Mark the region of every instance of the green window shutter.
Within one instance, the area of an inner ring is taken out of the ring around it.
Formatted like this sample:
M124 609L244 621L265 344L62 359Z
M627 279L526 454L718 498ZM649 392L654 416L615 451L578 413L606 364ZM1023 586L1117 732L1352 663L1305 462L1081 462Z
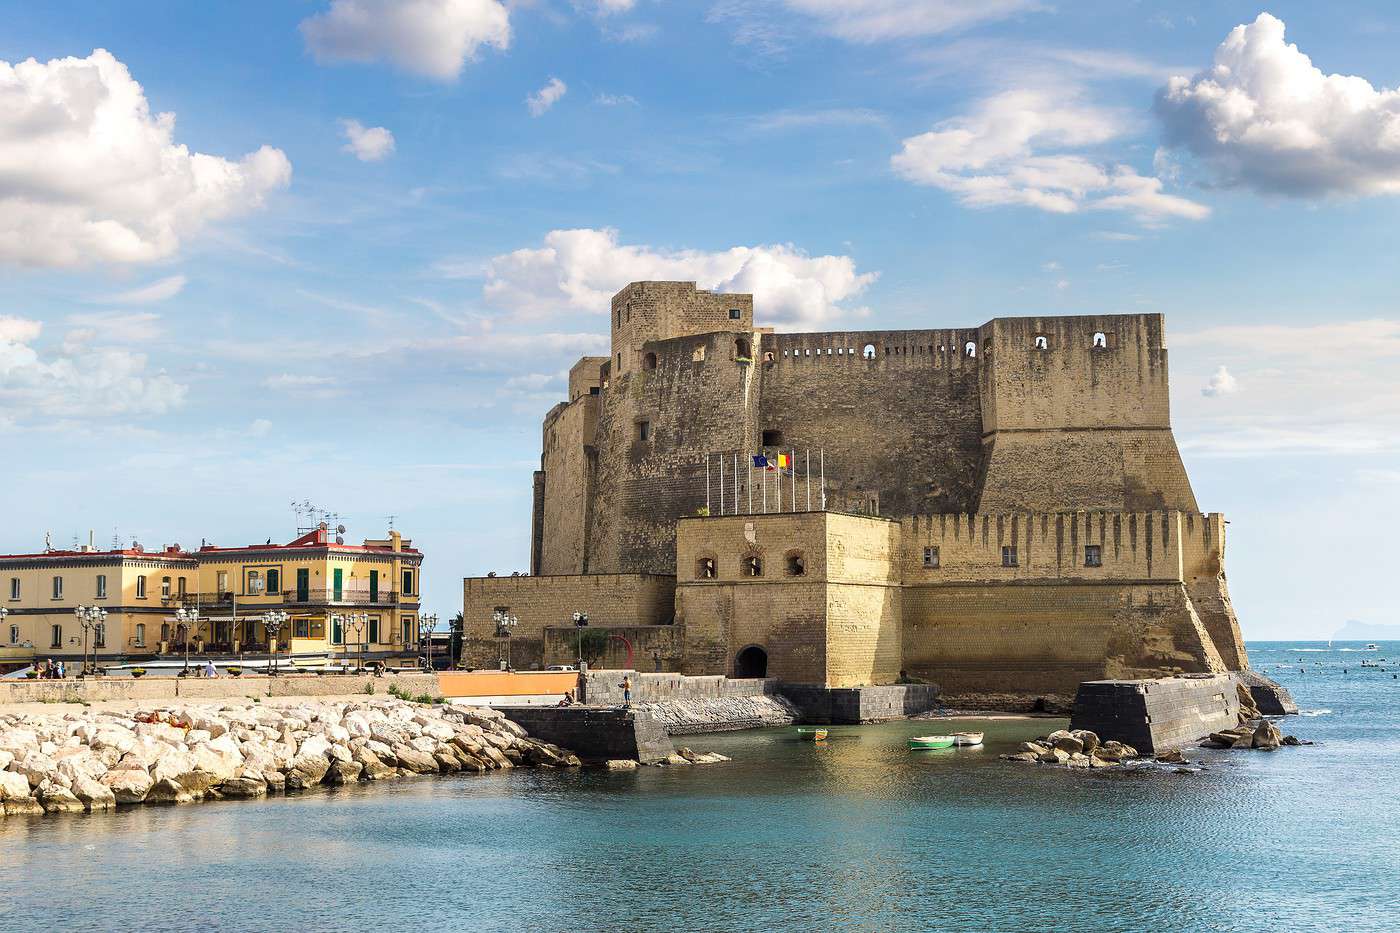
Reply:
M370 570L369 580L370 602L378 602L378 570Z
M306 602L309 598L309 569L302 568L297 570L297 598L299 602Z
M333 572L333 597L335 601L340 601L343 597L343 570L337 567Z

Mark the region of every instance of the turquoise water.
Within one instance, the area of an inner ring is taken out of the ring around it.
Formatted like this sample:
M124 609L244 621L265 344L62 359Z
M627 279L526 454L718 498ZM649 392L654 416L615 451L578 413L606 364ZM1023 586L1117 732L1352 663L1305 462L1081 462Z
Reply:
M1289 686L1308 715L1286 719L1284 730L1322 744L1272 753L1191 752L1208 769L1198 774L1073 772L1002 763L995 755L1062 723L1052 720L989 722L986 748L909 754L903 740L932 730L926 722L836 728L824 748L796 742L787 729L694 738L693 747L733 755L732 764L630 773L530 772L430 779L250 802L125 810L108 816L0 820L0 915L7 930L345 929L480 930L1136 930L1400 930L1400 679L1400 643L1384 643L1380 652L1323 650L1325 643L1251 644L1253 665ZM1360 659L1393 658L1386 671L1359 668Z

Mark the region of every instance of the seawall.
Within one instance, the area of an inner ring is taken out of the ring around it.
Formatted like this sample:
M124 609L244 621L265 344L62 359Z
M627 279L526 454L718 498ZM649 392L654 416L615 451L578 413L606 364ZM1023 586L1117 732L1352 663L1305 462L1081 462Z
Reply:
M411 695L439 695L438 676L428 673L411 674L298 676L263 677L257 676L207 678L193 677L98 678L81 680L22 680L0 681L0 706L24 703L68 703L118 701L204 700L291 697L342 696L368 693L387 694L391 685Z

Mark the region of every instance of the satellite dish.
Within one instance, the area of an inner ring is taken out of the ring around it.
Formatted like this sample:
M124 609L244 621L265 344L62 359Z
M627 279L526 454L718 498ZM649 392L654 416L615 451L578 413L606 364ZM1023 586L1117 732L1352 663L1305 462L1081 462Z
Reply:
M337 535L342 535L346 532L347 528L343 524L339 524L336 529Z

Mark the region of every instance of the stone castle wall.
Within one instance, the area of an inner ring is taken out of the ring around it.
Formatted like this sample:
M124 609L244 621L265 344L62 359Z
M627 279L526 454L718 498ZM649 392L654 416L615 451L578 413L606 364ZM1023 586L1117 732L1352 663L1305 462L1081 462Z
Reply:
M546 627L573 627L572 614L576 611L588 612L591 626L644 626L671 620L674 610L674 576L635 574L598 574L548 577L525 576L469 578L464 581L463 663L469 667L496 668L503 647L496 637L493 613L498 608L506 609L520 621L511 636L510 661L514 668L525 670L543 666ZM572 653L567 660L547 663L570 663Z

